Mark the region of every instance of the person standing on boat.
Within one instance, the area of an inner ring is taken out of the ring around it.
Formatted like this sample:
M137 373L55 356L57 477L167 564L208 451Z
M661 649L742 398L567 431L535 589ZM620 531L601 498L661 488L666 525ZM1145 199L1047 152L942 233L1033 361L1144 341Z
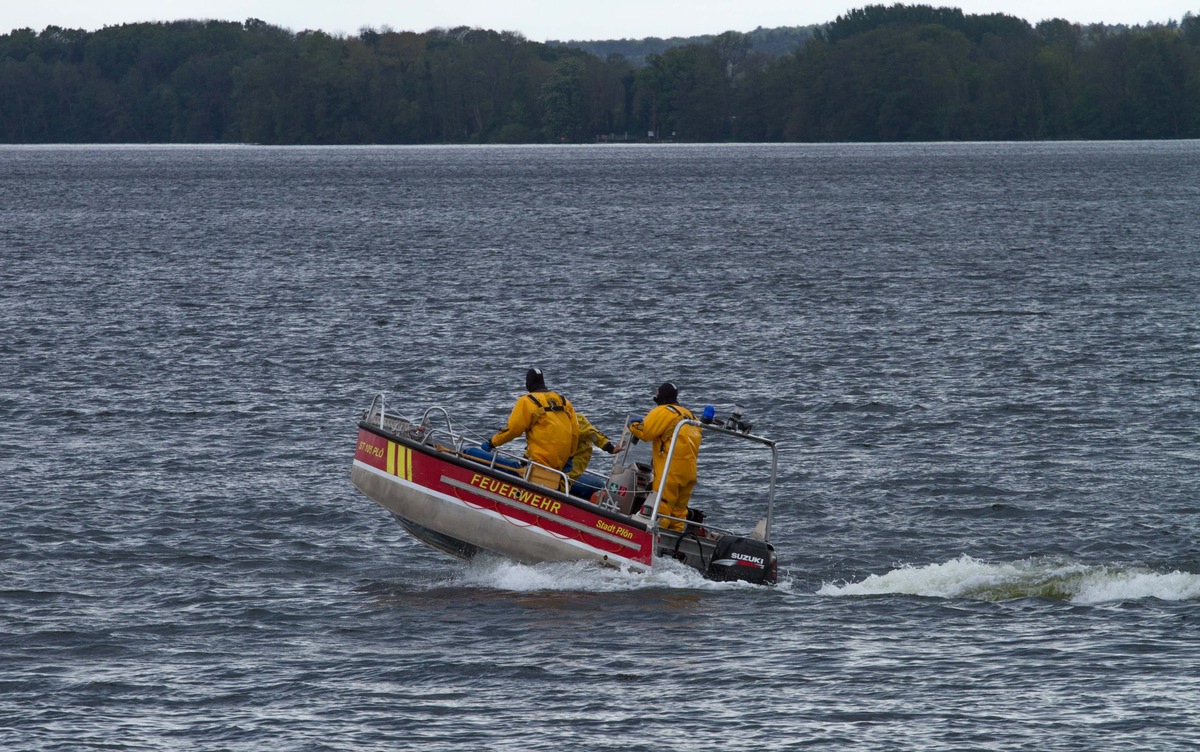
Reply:
M657 492L662 487L662 498L658 513L677 519L662 519L661 527L682 531L685 527L690 497L697 481L697 460L701 439L701 430L694 426L684 426L680 430L669 468L664 467L676 425L683 420L695 420L693 413L678 402L678 389L672 382L665 382L657 388L654 399L657 406L649 411L643 420L630 422L629 432L638 439L652 441L653 491Z
M526 441L525 457L538 464L530 467L529 479L547 487L556 488L562 485L562 478L555 470L564 467L575 451L579 432L577 418L572 405L563 395L547 390L542 370L531 367L527 372L525 383L527 393L517 400L510 414L506 427L482 443L482 448L489 452L524 433Z
M578 427L578 436L575 450L570 460L571 465L567 473L569 479L573 482L579 478L589 465L593 450L593 445L612 455L616 452L616 448L609 439L594 426L583 414L576 412Z

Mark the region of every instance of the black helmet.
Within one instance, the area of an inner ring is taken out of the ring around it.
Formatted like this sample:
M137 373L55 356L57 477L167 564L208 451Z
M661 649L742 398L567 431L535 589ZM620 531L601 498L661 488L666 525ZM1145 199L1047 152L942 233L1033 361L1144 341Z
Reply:
M671 382L663 382L657 389L654 398L654 402L659 405L678 403L678 391L676 386Z
M525 389L530 392L539 391L544 391L546 387L543 374L541 370L537 368L529 368L526 374L525 381Z

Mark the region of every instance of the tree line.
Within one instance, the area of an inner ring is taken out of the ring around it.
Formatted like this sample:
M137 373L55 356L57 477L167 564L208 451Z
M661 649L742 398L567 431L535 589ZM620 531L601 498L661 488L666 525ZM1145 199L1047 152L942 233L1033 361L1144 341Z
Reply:
M125 24L90 32L50 26L40 32L22 28L0 37L0 141L7 143L170 143L359 144L528 143L663 139L698 142L767 142L1200 138L1200 18L1189 13L1180 22L1134 27L1082 26L1058 18L1034 24L1004 14L968 15L957 9L902 4L865 6L818 28L801 47L785 55L755 49L748 35L732 32L647 55L642 66L616 54L601 58L582 49L532 42L519 34L464 27L415 33L365 29L355 36L334 36L318 31L294 32L256 20Z
M650 37L639 39L599 40L586 41L574 40L568 41L548 40L548 45L574 47L601 58L617 55L624 57L636 68L644 67L649 56L655 54L663 54L672 48L696 44L703 46L715 41L717 34L708 34L690 37L672 37L668 38ZM760 27L743 35L750 51L772 57L791 54L813 38L822 26L807 26L766 28Z

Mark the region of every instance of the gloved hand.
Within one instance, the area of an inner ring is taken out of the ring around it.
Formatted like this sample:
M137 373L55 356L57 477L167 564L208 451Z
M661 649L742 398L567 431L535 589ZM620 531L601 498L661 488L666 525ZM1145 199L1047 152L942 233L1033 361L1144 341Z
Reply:
M636 418L628 418L630 419L627 419L626 427L631 426L635 423L638 422Z
M486 439L480 443L481 449L486 452L491 453L495 451L495 447L490 439Z

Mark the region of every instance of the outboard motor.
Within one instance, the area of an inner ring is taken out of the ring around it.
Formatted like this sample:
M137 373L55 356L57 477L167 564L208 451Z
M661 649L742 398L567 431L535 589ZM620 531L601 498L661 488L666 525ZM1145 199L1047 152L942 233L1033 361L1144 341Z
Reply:
M777 558L773 547L768 543L752 538L728 535L719 538L706 575L708 579L719 581L745 581L757 584L775 584L777 580Z

